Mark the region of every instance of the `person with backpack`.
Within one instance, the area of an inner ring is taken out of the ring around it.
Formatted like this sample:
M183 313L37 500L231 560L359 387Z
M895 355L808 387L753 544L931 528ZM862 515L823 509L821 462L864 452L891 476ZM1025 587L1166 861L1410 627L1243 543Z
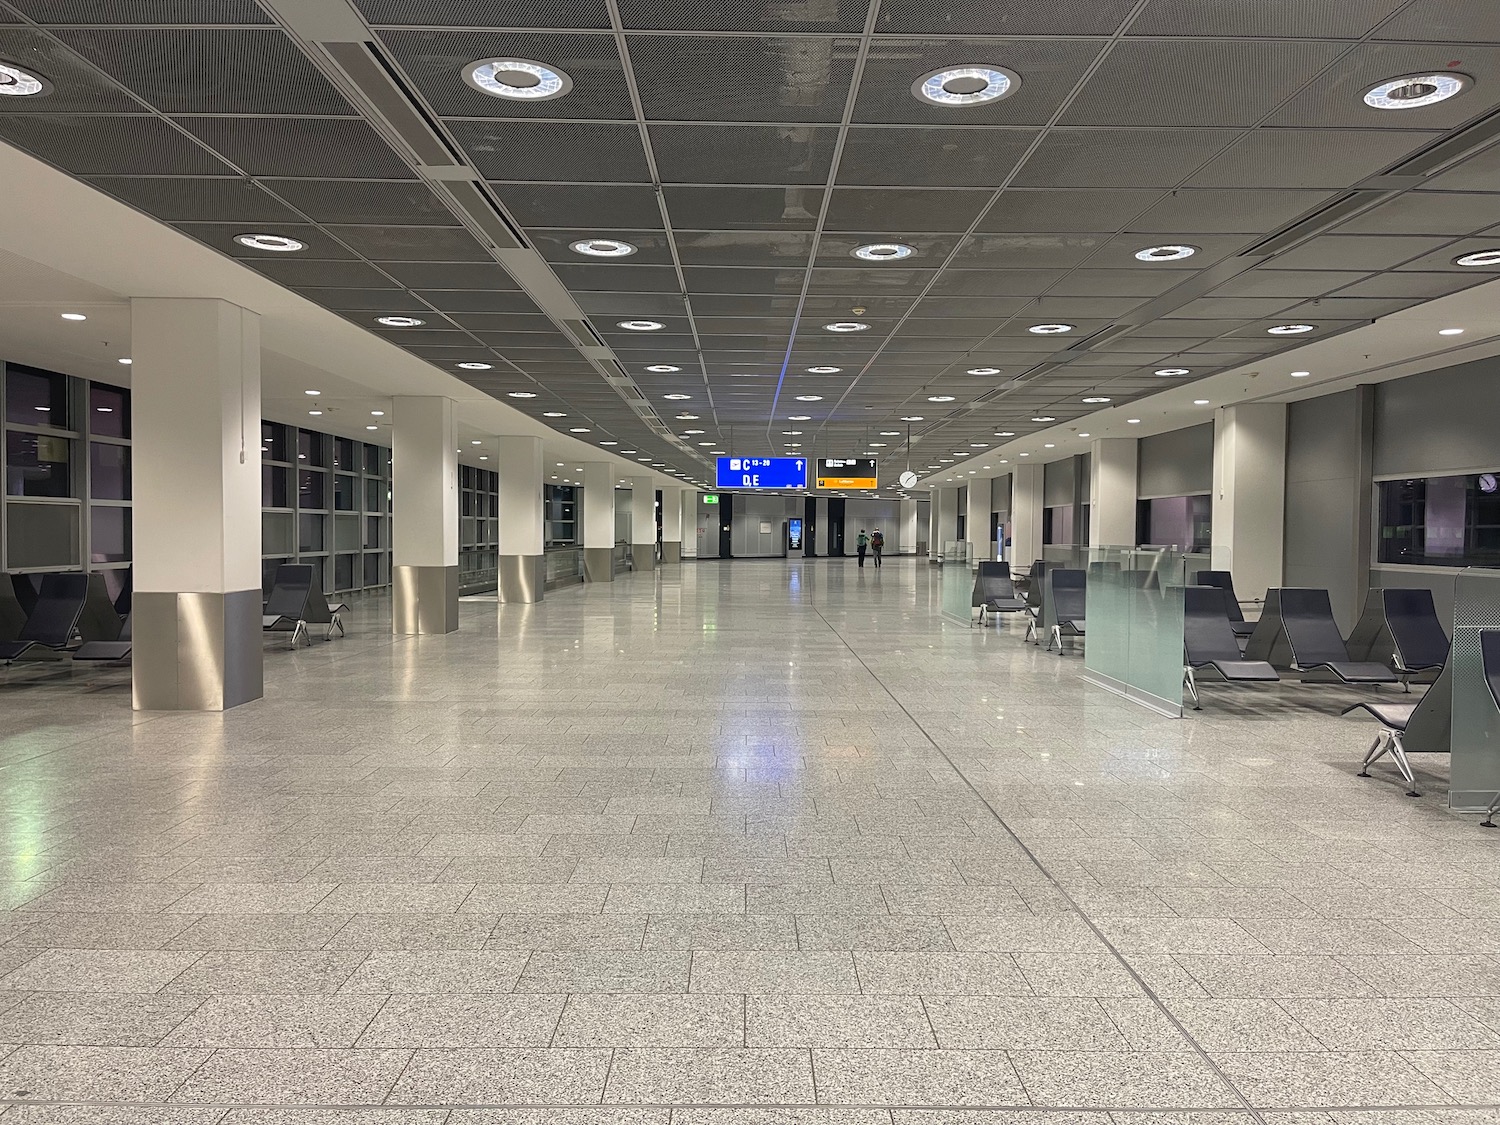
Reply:
M858 535L856 543L857 545L858 567L862 569L865 565L866 557L869 544L869 539L865 530L861 529Z
M874 566L878 568L883 565L882 556L884 541L883 533L877 527L870 538L870 546L873 554Z

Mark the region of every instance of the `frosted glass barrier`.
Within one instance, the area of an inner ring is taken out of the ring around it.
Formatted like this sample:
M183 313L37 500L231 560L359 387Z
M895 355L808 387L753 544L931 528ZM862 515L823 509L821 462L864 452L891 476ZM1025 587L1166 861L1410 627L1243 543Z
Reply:
M1085 664L1091 679L1149 706L1175 714L1181 714L1183 693L1184 588L1188 561L1180 552L1107 545L1089 551L1087 596Z
M1500 630L1500 570L1489 568L1468 568L1456 578L1451 657L1452 711L1450 805L1455 808L1485 808L1500 794L1500 713L1484 675L1480 638L1485 630Z
M941 569L939 575L941 603L941 612L945 616L967 623L971 620L974 577L966 567L954 565L951 558L945 555L945 564Z

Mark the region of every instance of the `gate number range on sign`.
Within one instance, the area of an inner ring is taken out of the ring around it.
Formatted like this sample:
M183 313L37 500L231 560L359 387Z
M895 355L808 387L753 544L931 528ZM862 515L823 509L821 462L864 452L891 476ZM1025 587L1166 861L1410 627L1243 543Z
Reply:
M807 459L775 457L719 457L716 463L716 487L722 489L776 489L805 490L807 486Z

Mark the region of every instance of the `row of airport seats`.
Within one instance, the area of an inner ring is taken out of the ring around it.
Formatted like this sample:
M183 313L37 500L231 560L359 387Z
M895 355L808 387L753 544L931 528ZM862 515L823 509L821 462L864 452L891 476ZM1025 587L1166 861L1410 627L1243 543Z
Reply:
M281 564L277 569L271 589L263 605L263 630L268 633L290 633L291 647L295 649L300 638L312 645L310 625L325 625L325 639L331 639L336 628L340 637L346 635L342 617L350 608L343 603L330 603L322 590L314 566L307 564Z
M102 573L63 572L41 575L39 587L29 575L0 575L0 665L37 660L128 661L131 653L131 619L128 613L122 617L108 593Z
M1039 559L1022 580L1025 588L1024 598L1019 592L1008 562L979 562L971 599L971 627L974 623L972 609L979 609L977 624L983 626L990 615L1023 614L1027 617L1026 641L1041 644L1041 635L1046 634L1048 651L1055 645L1060 656L1065 652L1064 642L1086 638L1087 576L1084 570L1050 567Z

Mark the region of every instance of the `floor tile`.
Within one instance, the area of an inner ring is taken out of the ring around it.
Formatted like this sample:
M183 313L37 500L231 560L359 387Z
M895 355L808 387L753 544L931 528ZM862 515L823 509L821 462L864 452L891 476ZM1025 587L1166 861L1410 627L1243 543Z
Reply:
M1184 1105L1205 1108L1238 1106L1238 1101L1197 1054L1188 1052L1016 1051L1010 1057L1030 1097L1040 1105L1135 1107L1167 1107Z
M692 991L696 993L856 993L861 990L852 955L845 952L735 951L697 951L692 956Z
M386 998L369 998L378 1008L378 1013L362 1027L356 1046L362 1047L401 1048L540 1048L552 1045L566 997L535 995L429 993L397 995Z
M19 1099L30 1098L47 1101L164 1101L211 1056L207 1050L80 1046L23 1046L0 1061L0 1089Z
M346 993L477 993L512 991L527 961L527 955L519 952L455 950L449 951L376 951L366 956L343 984L341 990Z
M410 1051L367 1049L348 1050L326 1049L219 1049L172 1095L175 1101L293 1105L379 1104L386 1096L412 1055Z
M559 1105L598 1104L603 1093L606 1074L610 1069L610 1050L553 1049L522 1049L417 1049L386 1101L390 1104L435 1105Z
M832 1104L939 1105L1025 1106L1032 1103L1004 1051L854 1049L850 1050L814 1050L813 1059L819 1101Z
M748 1047L805 1047L809 1048L860 1047L916 1049L938 1047L921 998L892 996L782 995L752 995L745 998L744 1041Z
M1215 1054L1215 1058L1225 1074L1252 1104L1269 1108L1291 1106L1385 1105L1390 1106L1451 1104L1455 1099L1395 1052L1370 1050L1351 1052L1255 1052Z
M550 1044L557 1047L590 1047L701 1048L746 1046L744 999L738 995L574 995L569 997Z
M811 1061L807 1050L739 1048L729 1049L623 1049L615 1052L604 1097L606 1103L732 1104L745 1105L761 1104L810 1103L814 1101Z
M1105 1010L1092 999L1042 998L999 996L933 996L924 997L925 1010L940 1045L945 1049L1022 1050L1123 1050L1129 1045Z
M160 1043L169 1047L243 1048L351 1048L381 1007L381 997L220 995L208 997Z

